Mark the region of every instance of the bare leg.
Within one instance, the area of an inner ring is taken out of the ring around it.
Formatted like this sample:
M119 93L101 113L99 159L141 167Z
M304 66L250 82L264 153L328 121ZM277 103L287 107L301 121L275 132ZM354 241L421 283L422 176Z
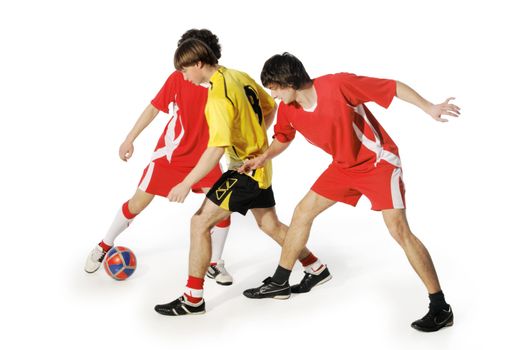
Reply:
M129 199L128 203L128 207L131 213L133 214L137 214L139 213L147 207L151 202L155 196L151 194L145 192L139 189L138 188L132 198Z
M441 289L436 271L429 253L423 244L411 231L407 221L405 209L391 209L382 211L385 223L391 235L403 249L411 265L422 281L427 289L429 294L438 293Z
M279 265L288 270L292 270L293 266L303 250L308 240L313 220L322 212L332 206L336 202L327 198L323 197L312 191L309 191L296 207L291 223L285 238L282 251Z
M269 236L282 247L284 243L287 232L289 228L288 226L279 221L276 212L275 207L270 208L259 208L251 209L252 212L260 229L264 232ZM299 255L299 259L302 259L306 257L311 253L306 247L302 249Z
M214 225L228 217L232 213L221 208L206 198L205 199L202 206L193 216L191 220L191 237L190 244L189 267L189 275L195 277L204 278L210 262L211 256L211 243L210 230Z

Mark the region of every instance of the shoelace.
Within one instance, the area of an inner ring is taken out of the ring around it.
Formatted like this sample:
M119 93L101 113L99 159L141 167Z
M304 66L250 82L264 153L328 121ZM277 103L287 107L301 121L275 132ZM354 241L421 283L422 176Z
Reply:
M300 285L305 285L309 279L308 277L313 274L304 271L302 272L306 275L305 276L300 282Z
M106 252L102 250L103 251L99 251L97 248L92 254L92 256L96 261L101 262L105 256L106 254Z
M216 276L219 274L220 274L220 270L217 267L217 265L213 265L215 266L210 266L210 267L213 271L213 275Z
M227 273L225 269L224 264L218 264L215 266L218 271L222 274L225 274L226 276Z
M423 318L423 320L432 320L432 322L435 316L430 310Z

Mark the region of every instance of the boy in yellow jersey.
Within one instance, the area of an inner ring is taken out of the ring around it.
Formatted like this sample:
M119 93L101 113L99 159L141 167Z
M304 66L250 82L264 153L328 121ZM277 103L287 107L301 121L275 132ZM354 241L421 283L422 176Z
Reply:
M191 236L189 266L189 276L184 295L169 303L155 306L155 310L163 315L176 316L190 314L201 314L205 312L205 305L203 297L203 283L211 255L211 250L209 230L216 223L226 218L233 212L238 212L244 215L251 210L260 228L282 246L288 227L278 220L275 209L275 202L271 184L271 162L248 174L241 174L236 171L246 160L261 155L268 147L266 129L272 122L275 116L276 108L275 103L269 95L245 73L229 69L218 65L218 61L213 52L204 42L196 39L189 39L179 45L175 55L175 68L183 73L185 79L197 85L205 84L209 86L208 99L205 110L210 136L208 145L197 164L184 180L171 190L168 197L171 201L183 203L193 184L197 182L211 170L225 153L229 161L229 169L210 189L203 204L191 220ZM288 283L276 286L267 291L262 288L260 297L288 298L291 291L298 293L307 292L314 286L328 281L331 277L327 267L305 247L299 257L305 268L305 276L301 283L291 288Z

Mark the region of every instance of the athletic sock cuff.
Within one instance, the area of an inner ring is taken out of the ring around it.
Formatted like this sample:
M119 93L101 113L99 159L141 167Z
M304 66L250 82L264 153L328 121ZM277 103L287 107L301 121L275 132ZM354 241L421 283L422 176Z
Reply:
M438 291L440 292L429 294L430 304L429 308L430 307L431 311L437 312L441 310L446 309L448 308L448 304L446 303L444 295L442 291Z
M99 245L105 252L109 251L112 247L112 246L107 244L102 240L99 244Z
M203 289L204 279L192 276L189 276L188 278L187 285L185 285L189 288L199 290L199 289Z
M225 228L230 226L231 222L230 217L227 218L219 222L215 225L216 227Z
M134 214L130 212L129 207L128 205L129 201L127 201L123 204L122 209L123 215L129 220L130 220L136 217L139 214Z
M308 256L302 259L300 259L300 261L303 267L305 267L314 263L319 259L312 253L311 252Z
M284 283L288 282L291 272L291 270L286 269L279 265L274 274L272 278L272 281L280 285L284 284Z

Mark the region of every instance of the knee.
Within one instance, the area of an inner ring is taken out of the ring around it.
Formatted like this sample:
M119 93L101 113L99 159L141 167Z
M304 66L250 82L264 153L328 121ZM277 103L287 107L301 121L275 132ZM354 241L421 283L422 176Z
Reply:
M301 201L295 208L293 216L292 221L296 223L309 223L313 222L314 218L315 218L314 211L311 205L310 205L304 201Z
M400 220L394 220L388 224L388 229L391 235L396 241L396 242L402 246L405 246L408 241L413 237L413 235L408 226L404 221Z
M130 213L132 213L133 215L137 215L149 204L133 198L127 202L127 207Z
M270 236L274 236L278 233L279 227L278 223L266 220L267 221L258 221L257 224L260 230L261 230L265 233Z
M212 226L213 225L208 225L205 218L202 214L194 214L191 219L191 231L192 235L206 234L207 233L211 230Z

